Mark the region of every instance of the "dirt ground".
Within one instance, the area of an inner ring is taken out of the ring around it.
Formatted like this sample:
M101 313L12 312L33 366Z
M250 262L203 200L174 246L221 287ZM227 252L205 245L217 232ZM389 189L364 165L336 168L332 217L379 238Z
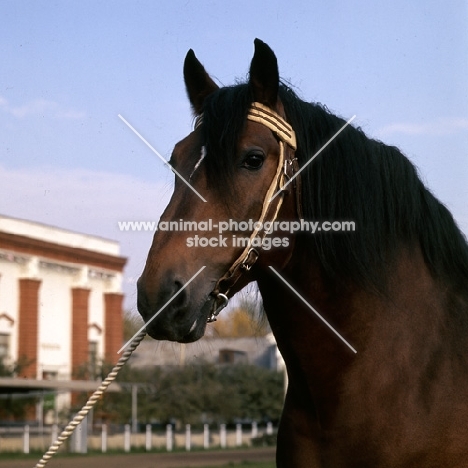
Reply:
M183 468L217 466L232 466L246 462L254 462L273 461L275 457L275 448L259 448L257 449L246 449L200 452L189 452L153 454L100 455L68 457L58 456L49 461L45 468L127 468L131 467L146 468ZM21 460L0 460L0 468L33 468L39 460L29 459Z

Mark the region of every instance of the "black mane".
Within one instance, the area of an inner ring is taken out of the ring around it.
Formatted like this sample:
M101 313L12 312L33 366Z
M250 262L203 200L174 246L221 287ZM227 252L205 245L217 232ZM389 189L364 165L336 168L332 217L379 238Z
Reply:
M414 166L398 149L367 137L361 130L350 125L302 172L304 217L308 221L355 221L356 232L308 234L304 243L319 262L330 279L337 281L351 279L364 285L383 286L386 270L398 249L405 246L412 248L419 246L428 266L435 277L448 281L458 290L466 289L468 282L468 246L449 211L431 193L421 181ZM220 89L206 99L204 109L204 142L207 151L206 168L209 183L214 190L229 193L233 159L237 143L245 123L246 114L254 97L247 83ZM295 130L298 142L297 157L301 167L345 124L344 120L330 113L324 106L303 102L287 85L281 84L279 94L289 122Z

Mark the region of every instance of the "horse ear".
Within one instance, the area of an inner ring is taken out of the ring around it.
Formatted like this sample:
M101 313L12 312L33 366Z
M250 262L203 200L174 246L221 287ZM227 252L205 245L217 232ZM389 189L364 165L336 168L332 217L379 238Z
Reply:
M261 40L255 38L255 50L250 69L250 85L252 88L255 100L274 109L278 97L279 79L279 75L277 59L271 48Z
M200 114L202 111L205 98L210 94L219 88L210 77L205 70L203 66L196 57L192 49L190 49L187 54L184 63L184 79L188 96L193 109L196 114Z

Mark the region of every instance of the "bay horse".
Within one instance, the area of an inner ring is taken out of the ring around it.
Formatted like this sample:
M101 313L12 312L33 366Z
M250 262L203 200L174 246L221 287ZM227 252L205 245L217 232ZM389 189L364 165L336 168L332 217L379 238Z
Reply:
M247 82L219 88L190 49L183 64L186 89L196 119L194 130L176 145L169 162L176 174L174 192L155 234L144 270L138 282L138 310L147 323L146 332L157 340L192 342L203 336L207 322L214 320L228 299L250 282L256 281L263 300L265 312L287 366L289 382L278 433L277 467L299 468L468 467L468 246L449 211L432 195L419 178L416 169L398 149L372 139L319 104L303 102L279 77L277 58L269 46L257 39ZM300 221L317 221L323 229L279 230ZM338 232L324 228L346 220L354 222L355 230ZM242 235L248 239L242 246L232 242ZM190 231L176 228L187 221ZM318 319L312 308L330 324ZM340 341L330 328L344 339Z

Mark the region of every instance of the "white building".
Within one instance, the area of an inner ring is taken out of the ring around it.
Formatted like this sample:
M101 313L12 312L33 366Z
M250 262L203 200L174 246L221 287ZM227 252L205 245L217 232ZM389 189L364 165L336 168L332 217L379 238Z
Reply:
M222 338L206 336L194 343L183 344L164 341L144 340L134 352L129 361L130 366L137 368L148 368L156 366L169 367L187 364L192 365L199 363L207 363L224 365L233 364L248 364L280 372L284 371L285 365L272 333L265 336L251 337L242 337Z
M21 370L19 377L32 379L67 380L79 377L77 372L84 369L93 372L93 367L104 359L113 363L117 361L117 350L122 346L122 305L121 278L126 259L120 256L118 243L98 237L81 234L53 227L0 215L0 358L11 363L26 359L29 364Z

